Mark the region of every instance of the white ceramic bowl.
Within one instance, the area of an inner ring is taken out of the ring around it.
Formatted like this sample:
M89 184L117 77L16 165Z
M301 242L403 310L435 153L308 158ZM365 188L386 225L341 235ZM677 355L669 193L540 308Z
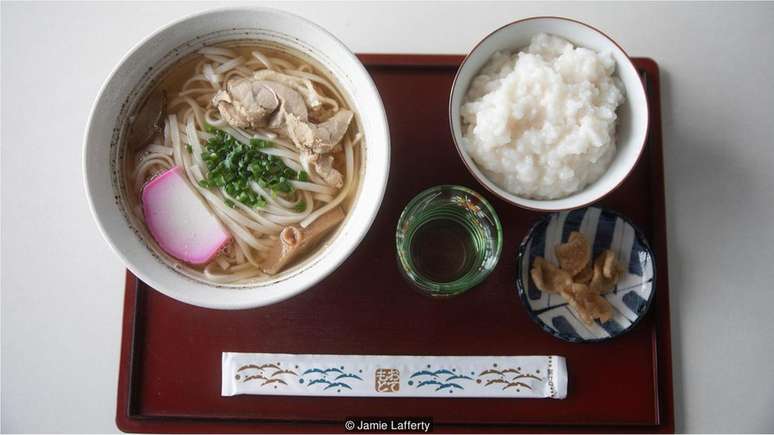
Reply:
M598 200L616 188L625 178L635 165L644 147L648 128L648 105L643 84L632 62L624 50L609 37L593 27L571 19L556 17L535 17L513 22L494 31L477 44L464 60L456 75L450 96L449 109L450 126L457 149L466 166L482 185L496 195L512 204L532 210L551 211L571 209L585 206ZM544 200L520 197L504 190L486 177L462 146L463 141L460 114L460 107L472 80L497 50L517 51L528 46L532 37L538 33L553 34L564 38L576 45L602 52L610 52L616 64L616 73L625 87L626 100L617 110L618 119L616 127L616 155L605 173L595 182L578 192L560 199Z
M360 242L370 227L381 203L388 177L390 150L388 125L383 105L375 85L362 64L339 40L319 26L295 15L272 9L249 7L240 7L208 11L182 19L167 26L148 37L129 52L118 65L103 86L93 106L86 131L84 149L84 169L85 185L92 212L103 235L133 273L157 290L175 299L198 306L222 309L238 309L256 307L274 303L300 293L325 277L344 261ZM346 219L330 242L303 263L264 282L241 287L217 286L192 279L174 269L159 258L148 246L141 235L145 230L133 225L121 201L120 174L116 164L122 152L121 145L128 114L132 113L140 97L145 94L152 78L174 62L204 46L239 39L253 39L283 44L307 54L330 71L345 92L359 117L365 140L365 150L361 173L361 180L355 201Z

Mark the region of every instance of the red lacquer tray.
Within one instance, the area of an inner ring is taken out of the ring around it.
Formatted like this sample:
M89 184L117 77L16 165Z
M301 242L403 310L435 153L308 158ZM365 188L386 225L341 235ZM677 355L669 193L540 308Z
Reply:
M672 432L674 428L664 196L658 67L654 61L642 58L633 60L645 81L650 105L650 129L644 154L626 182L599 203L625 214L645 232L656 254L657 288L651 310L631 332L603 344L576 344L563 342L542 331L528 316L515 290L515 253L520 242L539 215L507 204L491 195L472 178L457 155L449 131L447 109L450 86L462 56L361 55L378 87L389 117L392 146L390 178L381 210L365 239L346 262L320 284L289 300L268 307L239 311L218 311L193 307L165 297L127 273L116 421L122 431L136 432L344 432L343 420L351 416L431 416L436 432ZM220 397L221 355L223 351L296 353L454 355L563 355L567 359L569 386L567 399L330 398L251 396ZM499 215L504 229L503 255L496 269L481 285L462 295L448 300L432 300L411 289L399 273L394 251L394 229L401 210L415 194L430 186L448 183L468 186L488 197Z

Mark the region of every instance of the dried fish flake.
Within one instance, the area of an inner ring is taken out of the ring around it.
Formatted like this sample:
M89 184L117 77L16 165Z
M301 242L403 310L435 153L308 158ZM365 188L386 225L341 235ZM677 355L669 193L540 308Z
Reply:
M533 266L530 272L530 274L537 287L542 291L552 293L557 293L572 285L572 278L570 274L549 262L542 257L536 257L533 262Z
M556 246L554 250L561 268L573 276L581 272L591 260L591 249L588 241L582 233L574 231L570 235L567 242Z

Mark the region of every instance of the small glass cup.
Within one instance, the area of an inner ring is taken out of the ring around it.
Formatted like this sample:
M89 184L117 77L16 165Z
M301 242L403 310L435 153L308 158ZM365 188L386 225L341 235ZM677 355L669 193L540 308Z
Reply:
M453 185L441 185L424 190L410 201L399 218L396 231L396 247L399 266L404 277L426 295L443 297L457 295L477 285L489 275L498 262L502 248L502 227L495 210L481 195L465 187Z

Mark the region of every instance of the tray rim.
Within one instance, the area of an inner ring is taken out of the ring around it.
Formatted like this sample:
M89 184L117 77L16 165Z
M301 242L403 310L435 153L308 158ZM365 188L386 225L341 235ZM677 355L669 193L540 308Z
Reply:
M660 179L658 183L649 183L652 197L656 198L653 204L651 218L653 229L651 240L663 286L655 296L652 309L658 317L651 340L653 364L655 423L640 425L590 425L480 424L434 423L434 431L459 433L472 432L585 433L673 433L675 429L671 343L671 330L667 260L665 193L663 166L663 140L661 122L659 66L653 59L645 57L631 57L637 68L652 76L652 89L645 89L648 97L651 123L647 140L651 141L651 134L659 139L660 146L649 146L649 161L656 164L653 169ZM236 420L225 418L204 418L191 416L161 417L140 415L135 409L135 338L141 331L142 324L136 321L139 314L136 309L144 294L139 289L140 281L127 269L126 274L115 422L119 431L136 433L243 433L247 432L292 433L314 432L331 433L342 432L342 424L319 421L293 421L252 419ZM465 55L441 54L410 54L364 53L356 55L367 68L408 68L420 70L456 68Z

